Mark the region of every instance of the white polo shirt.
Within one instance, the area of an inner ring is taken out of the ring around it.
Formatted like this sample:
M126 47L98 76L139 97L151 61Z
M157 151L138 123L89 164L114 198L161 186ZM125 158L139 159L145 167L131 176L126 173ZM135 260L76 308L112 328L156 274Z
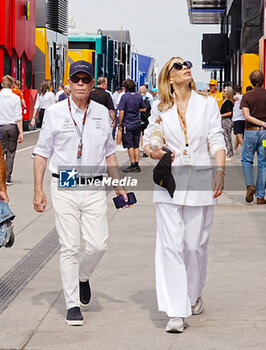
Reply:
M106 158L115 152L111 131L109 112L107 108L100 104L91 100L87 113L83 134L83 142L82 157L78 159L77 154L80 138L70 114L67 99L59 103L53 105L46 110L41 131L39 137L34 153L46 158L50 158L49 169L52 173L58 173L58 167L70 167L74 166L91 167L95 167L102 168L101 171L94 172L94 174L102 174L106 172ZM81 109L79 109L70 97L71 105L71 113L81 132L84 113Z
M55 103L55 96L53 92L49 91L48 91L43 95L38 94L36 100L35 104L34 109L46 109L51 106L51 105Z
M239 94L236 94L234 98L235 98L235 101L233 111L233 115L232 120L234 121L238 121L240 120L245 121L245 118L243 114L242 109L240 109L240 107L241 101L243 96Z
M22 113L21 102L19 96L18 96L12 92L12 90L7 88L3 88L0 92L0 125L11 124L16 124L16 122L22 119Z

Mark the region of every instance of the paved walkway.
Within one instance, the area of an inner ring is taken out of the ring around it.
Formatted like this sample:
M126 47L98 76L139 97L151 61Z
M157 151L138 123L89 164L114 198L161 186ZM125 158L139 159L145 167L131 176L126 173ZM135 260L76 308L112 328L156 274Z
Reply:
M115 210L112 203L113 192L108 195L110 237L108 250L91 279L92 291L92 300L88 308L83 311L85 322L83 327L70 327L65 324L65 309L59 272L59 256L58 252L27 284L21 292L0 315L0 349L49 350L103 350L164 350L185 349L208 350L265 349L266 337L266 206L248 205L243 204L244 192L225 192L215 210L215 218L209 248L209 270L207 284L204 293L205 310L203 314L187 319L188 327L183 334L168 334L163 331L168 319L165 314L157 311L154 276L155 222L155 207L152 201L152 191L137 192L138 204L129 210ZM17 237L15 244L11 249L1 249L0 275L3 276L53 230L54 222L49 195L49 176L46 177L46 188L48 196L48 210L42 215L35 213L32 207L32 169L31 148L17 154L14 178L15 185L9 188L10 204L17 216L15 223ZM121 164L126 162L126 153L120 152L119 159ZM152 164L151 159L143 159L142 164ZM236 156L232 164L238 164L239 160Z

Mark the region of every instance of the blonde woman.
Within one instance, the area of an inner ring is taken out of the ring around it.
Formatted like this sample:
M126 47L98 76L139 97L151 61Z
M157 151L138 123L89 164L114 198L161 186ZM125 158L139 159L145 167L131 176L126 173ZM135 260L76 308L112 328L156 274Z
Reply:
M223 94L224 100L220 110L221 115L222 119L222 127L224 131L224 134L226 146L226 161L230 161L232 156L234 155L232 141L232 135L233 123L232 116L233 118L234 97L234 92L232 88L228 86L223 89Z
M166 312L170 319L165 329L168 332L183 332L185 326L184 319L192 314L199 314L203 311L202 293L207 273L207 248L213 216L213 208L217 197L221 195L224 183L225 151L224 137L222 132L219 109L216 100L211 97L197 91L191 73L192 63L175 56L166 63L159 75L159 90L160 100L154 102L148 126L144 134L144 152L153 159L160 160L164 154L162 147L157 147L154 151L150 145L150 137L156 121L160 117L164 132L164 136L168 147L173 153L172 171L176 184L176 190L172 199L166 189L155 185L154 200L156 204L157 235L156 242L156 289L159 310ZM213 178L213 171L211 165L211 159L208 149L208 144L211 152L215 157L218 168L208 190L201 190L197 178L199 174L204 179ZM192 177L192 171L197 176Z

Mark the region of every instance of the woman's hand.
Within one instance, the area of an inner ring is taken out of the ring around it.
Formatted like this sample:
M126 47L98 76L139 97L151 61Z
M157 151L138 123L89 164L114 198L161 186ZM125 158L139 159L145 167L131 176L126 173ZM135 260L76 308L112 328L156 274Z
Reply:
M224 187L224 178L225 174L222 171L218 170L215 175L213 183L213 198L217 198L218 197L222 194Z
M150 153L151 158L154 159L161 159L166 152L166 151L163 150L162 147L158 147L154 150L151 150ZM171 152L171 161L173 162L175 157L175 153L173 152Z
M157 147L155 150L151 149L150 151L150 155L152 159L161 159L166 152L162 150L162 147Z

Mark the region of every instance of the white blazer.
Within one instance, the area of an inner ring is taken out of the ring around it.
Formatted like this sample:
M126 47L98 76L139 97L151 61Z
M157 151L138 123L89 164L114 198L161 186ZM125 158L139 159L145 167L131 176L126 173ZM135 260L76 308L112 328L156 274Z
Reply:
M155 185L154 202L163 202L181 205L196 206L212 205L216 203L213 199L212 187L213 173L211 157L210 152L214 155L217 151L222 149L226 150L219 109L216 100L211 97L207 97L200 95L192 90L185 117L187 125L188 138L189 144L193 151L193 166L183 166L181 160L180 154L185 144L185 138L184 133L181 127L176 104L167 111L160 112L158 108L159 101L154 102L149 120L149 124L144 133L144 146L150 143L150 136L155 124L157 117L161 117L165 140L169 148L175 152L175 159L172 165L172 173L175 179L176 185L176 190L172 199L167 190L159 186Z

